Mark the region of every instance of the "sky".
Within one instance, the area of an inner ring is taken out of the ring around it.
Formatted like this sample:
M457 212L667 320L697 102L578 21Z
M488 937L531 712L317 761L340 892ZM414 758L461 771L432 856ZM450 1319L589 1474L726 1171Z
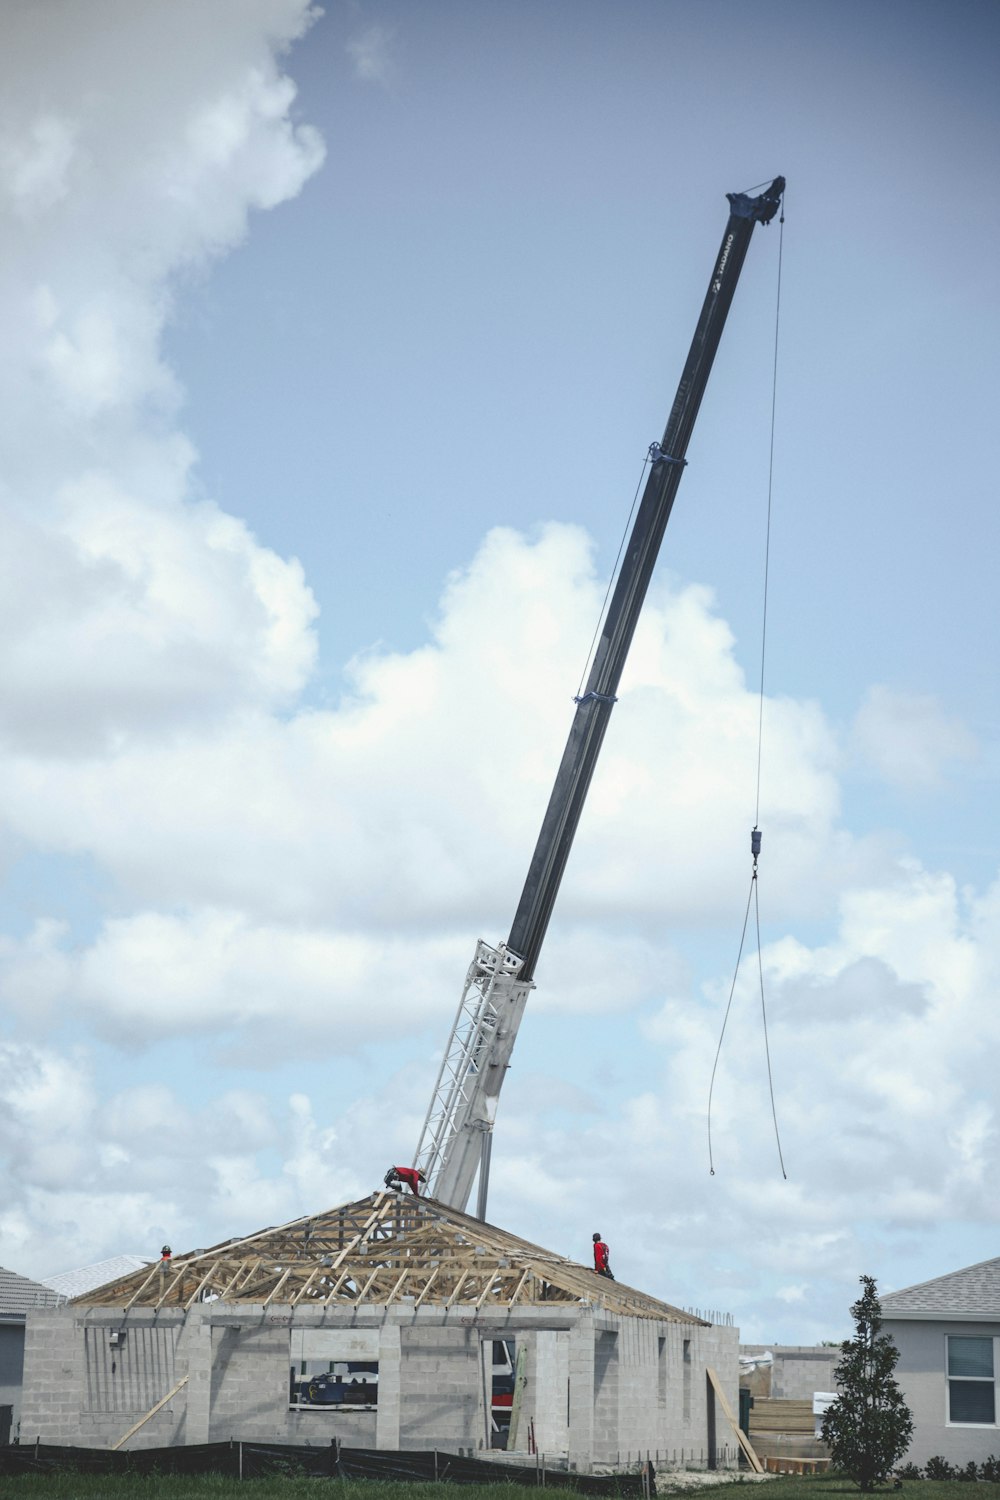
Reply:
M999 11L985 0L616 0L331 0L322 11L299 0L8 0L0 95L0 401L0 1265L40 1278L118 1253L190 1250L374 1192L388 1164L411 1161L475 942L506 937L574 708L572 703L649 442L661 436L727 218L726 194L786 176L785 222L755 231L499 1106L488 1217L519 1236L584 1260L599 1229L618 1279L681 1306L732 1316L746 1342L810 1343L845 1336L860 1274L890 1291L999 1254L998 1091L1000 904L996 419ZM712 1093L710 1172L707 1101L750 888L774 392L758 889L768 1049L785 1179L772 1118L753 922L739 968Z

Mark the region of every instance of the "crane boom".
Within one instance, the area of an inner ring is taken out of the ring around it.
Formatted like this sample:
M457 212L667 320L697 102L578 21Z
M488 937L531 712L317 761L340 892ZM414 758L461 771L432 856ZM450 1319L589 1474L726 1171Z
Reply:
M479 940L414 1161L426 1175L430 1194L463 1211L479 1170L478 1216L485 1218L489 1157L496 1106L545 935L617 693L618 686L686 460L685 455L755 224L769 223L778 211L785 184L780 176L760 195L728 194L730 214L686 362L661 442L652 446L650 470L584 691L579 697L572 725L507 942L496 947Z

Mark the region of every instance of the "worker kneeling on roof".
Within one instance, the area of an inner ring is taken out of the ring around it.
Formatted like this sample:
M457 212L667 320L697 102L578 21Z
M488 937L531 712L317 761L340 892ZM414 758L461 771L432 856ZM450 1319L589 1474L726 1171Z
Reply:
M395 1166L390 1168L384 1178L385 1186L401 1192L404 1185L408 1186L414 1195L420 1196L419 1182L426 1182L425 1174L417 1168Z
M610 1269L609 1262L609 1247L603 1240L599 1232L594 1232L593 1237L594 1261L594 1268L597 1273L610 1279L615 1279Z

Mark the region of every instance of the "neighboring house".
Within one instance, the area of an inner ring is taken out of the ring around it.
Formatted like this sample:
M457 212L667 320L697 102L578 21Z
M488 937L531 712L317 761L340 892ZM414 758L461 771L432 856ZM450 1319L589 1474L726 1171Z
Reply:
M123 1253L116 1256L76 1269L42 1278L42 1284L56 1291L63 1297L71 1299L83 1295L96 1288L107 1284L153 1263L154 1257Z
M1000 1454L1000 1256L914 1286L880 1296L885 1332L891 1336L901 1354L895 1374L914 1419L914 1434L906 1459L922 1466L936 1454L959 1466Z
M17 1438L20 1417L26 1314L33 1309L58 1306L66 1300L47 1286L0 1267L0 1447Z
M25 1363L24 1430L48 1443L106 1447L128 1436L129 1447L198 1444L231 1438L386 1449L471 1450L502 1446L525 1456L539 1452L583 1470L647 1453L685 1463L735 1467L738 1447L725 1412L737 1405L738 1331L697 1317L431 1199L378 1192L369 1198L141 1269L29 1319Z

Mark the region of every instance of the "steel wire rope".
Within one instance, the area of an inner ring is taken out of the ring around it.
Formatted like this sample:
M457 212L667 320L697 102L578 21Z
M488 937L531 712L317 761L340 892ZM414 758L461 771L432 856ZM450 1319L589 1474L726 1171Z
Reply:
M619 567L640 492L646 468L649 461L648 454L644 460L629 512L624 525L621 539L602 603L577 690L576 701L580 699L591 666L598 637L605 619L609 598L618 576Z
M760 932L757 860L760 848L759 828L767 622L767 613L774 464L774 452L783 247L784 197L782 193L779 233L775 326L773 348L768 480L763 590L755 799L755 819L751 837L753 864L737 959L711 1074L707 1118L710 1175L715 1176L712 1145L711 1112L717 1068L737 982L745 940L751 900L754 900L761 1010L770 1104L780 1167L783 1179L787 1180L776 1110L767 1024Z

